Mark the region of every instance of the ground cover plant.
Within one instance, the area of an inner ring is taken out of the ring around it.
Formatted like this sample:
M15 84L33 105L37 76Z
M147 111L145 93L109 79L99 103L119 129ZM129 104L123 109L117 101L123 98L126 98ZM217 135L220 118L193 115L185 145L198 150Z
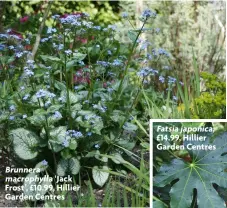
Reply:
M141 112L135 107L144 79L138 78L137 87L128 81L128 71L132 64L132 60L137 46L139 37L143 30L143 27L133 33L132 42L129 46L121 45L119 41L114 40L115 26L102 27L89 20L89 15L81 12L52 16L55 27L44 27L40 41L39 47L32 51L26 50L31 42L37 43L30 33L25 37L9 28L5 34L1 34L1 68L3 84L1 88L3 92L1 118L2 128L7 129L3 136L9 141L9 146L16 153L17 166L23 164L23 167L42 168L42 173L37 174L33 173L26 176L28 178L37 176L41 177L46 174L63 176L80 174L84 179L91 177L93 183L100 187L104 186L111 174L126 178L127 170L138 176L133 180L139 180L134 189L130 188L132 194L137 193L142 200L143 206L147 206L149 202L149 171L143 171L132 164L133 160L140 162L141 158L131 151L140 145L139 154L145 154L149 150L139 144L147 144L146 134L138 128L138 118L142 116ZM157 13L147 9L142 13L141 20L145 26ZM38 192L30 189L32 184L25 183L24 195L35 196ZM147 185L139 188L137 184L143 184L145 179ZM44 194L48 191L44 186L48 185L42 182L41 186L45 189ZM78 176L75 180L75 185L80 182ZM123 202L128 204L127 196ZM150 74L152 69L146 68ZM148 159L144 164L148 167ZM132 206L137 202L131 201ZM124 186L120 188L128 189ZM7 86L11 89L6 90Z

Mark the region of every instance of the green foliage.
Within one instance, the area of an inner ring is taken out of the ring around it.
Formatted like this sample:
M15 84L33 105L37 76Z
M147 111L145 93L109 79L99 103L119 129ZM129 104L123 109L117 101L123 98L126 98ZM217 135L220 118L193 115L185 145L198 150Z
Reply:
M105 1L104 2L80 1L62 1L54 0L51 7L50 16L54 14L70 14L76 12L85 12L90 14L92 19L94 19L96 23L99 23L104 25L112 23L118 21L119 19L117 3ZM21 29L31 29L34 31L38 31L38 25L42 17L43 10L44 12L47 6L48 5L39 0L31 1L19 1L10 1L5 3L5 9L6 9L4 18L6 25L10 25L16 28L19 21L19 19L25 16L29 16L29 21L25 23L21 26L20 25ZM49 26L53 25L53 20L49 19L45 22ZM29 26L33 23L32 27ZM34 20L36 22L34 25Z
M226 84L225 82L220 80L216 75L205 72L201 72L201 78L203 79L205 91L202 91L200 96L194 100L196 104L198 110L198 114L199 118L225 118L226 110Z
M94 166L92 170L92 175L95 182L95 183L101 187L103 186L108 179L109 175L110 174L106 171L108 171L108 167L107 166L103 166L102 169L100 169L96 166Z
M78 187L78 190L72 195L65 191L59 191L58 194L60 195L64 195L65 199L64 201L46 202L44 207L95 207L99 206L106 207L144 207L149 206L149 178L147 177L149 174L149 168L148 163L144 160L142 155L140 162L140 167L139 171L132 171L133 176L126 174L126 172L122 170L121 173L111 171L105 166L101 169L97 167L93 167L92 173L93 173L95 181L98 185L103 186L103 182L107 184L101 189L94 189L94 187L91 180L86 181L84 185L81 180L77 185L74 180L73 185ZM111 156L105 155L113 160L118 164L123 163L128 164L132 168L133 166L122 158L119 153L119 155ZM107 182L107 175L111 174L116 176L111 176ZM102 197L99 196L99 192L103 193ZM76 197L76 203L73 201ZM133 170L136 170L135 166Z
M149 171L143 166L146 161L142 160L141 166L131 164L132 160L139 161L138 157L133 151L136 146L140 149L148 149L148 142L142 139L147 132L141 129L140 119L143 115L137 104L140 90L144 81L138 76L138 86L131 83L128 78L128 70L135 66L134 73L139 66L132 58L137 54L146 59L145 54L140 52L137 48L142 29L134 31L135 37L128 46L115 39L116 30L114 24L107 27L97 25L84 13L61 16L54 16L55 27L44 27L43 33L37 53L33 59L28 55L31 51L25 50L27 46L34 43L33 31L25 32L24 37L6 33L0 35L1 46L0 50L1 60L3 67L0 72L2 80L10 85L4 85L2 89L3 93L1 101L1 124L7 124L6 137L10 136L13 150L20 161L30 168L37 166L41 163L46 166L45 173L51 176L57 175L61 176L76 175L78 180L78 176L87 177L87 173L91 175L93 183L101 187L108 183L110 175L115 175L125 177L127 171L135 174L140 185L133 190L128 186L122 187L138 195L133 203L137 204L136 200L142 199L141 204L148 204L149 182ZM18 61L14 64L5 62L9 54ZM129 204L126 190L124 190L124 205ZM156 18L153 12L154 17L148 16L143 19L143 25L147 24L149 18ZM10 38L19 42L9 46L7 42ZM26 194L34 196L37 192L26 192ZM35 174L31 174L26 177L35 177ZM94 205L94 200L90 200L90 204ZM121 47L130 49L123 51ZM47 191L52 191L49 185ZM40 184L42 187L49 184ZM92 189L91 183L88 189ZM42 192L43 196L47 192ZM107 198L105 203L109 203ZM141 197L143 193L147 194Z
M73 175L78 174L80 170L80 164L78 160L78 159L70 157L72 158L68 159L63 159L59 161L57 168L57 174L60 176L64 176L72 174Z
M12 130L10 133L10 135L12 138L13 143L15 152L21 159L27 160L35 158L38 154L37 147L39 143L39 139L37 135L33 132L30 131L23 128L19 128L19 129Z

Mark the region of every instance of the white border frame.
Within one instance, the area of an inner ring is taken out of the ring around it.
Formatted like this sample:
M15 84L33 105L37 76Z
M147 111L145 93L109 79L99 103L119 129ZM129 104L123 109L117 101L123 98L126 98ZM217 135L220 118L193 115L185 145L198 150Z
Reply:
M200 122L215 122L213 123L223 122L227 123L227 119L150 119L149 126L150 144L150 158L149 156L150 164L150 207L153 208L153 123L156 122L195 122L193 123Z

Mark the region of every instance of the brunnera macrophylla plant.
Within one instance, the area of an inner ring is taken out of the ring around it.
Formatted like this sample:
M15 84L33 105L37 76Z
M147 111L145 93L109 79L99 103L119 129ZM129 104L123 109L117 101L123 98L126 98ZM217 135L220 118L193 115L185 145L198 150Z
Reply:
M25 164L35 167L36 163L48 166L49 173L55 173L62 177L68 174L74 175L92 170L93 179L99 186L103 186L108 179L110 170L114 169L122 163L121 157L131 156L128 150L132 150L138 141L138 137L141 133L132 118L144 116L137 106L141 88L150 80L146 77L156 74L156 70L150 67L151 55L146 54L141 48L145 50L144 42L139 39L141 34L145 32L145 26L156 17L156 13L146 9L141 16L142 28L129 32L133 44L126 45L115 39L116 26L110 25L104 28L93 24L86 13L78 13L53 16L54 25L45 29L40 42L39 48L34 60L29 58L31 52L25 49L33 42L32 35L28 33L26 39L19 33L9 29L6 34L0 34L1 44L0 52L1 72L4 82L2 88L7 84L11 85L6 102L1 105L0 121L9 131L4 135L11 139L13 148L16 154ZM136 85L129 81L129 71L137 72L140 82ZM159 54L169 56L165 50L154 50Z

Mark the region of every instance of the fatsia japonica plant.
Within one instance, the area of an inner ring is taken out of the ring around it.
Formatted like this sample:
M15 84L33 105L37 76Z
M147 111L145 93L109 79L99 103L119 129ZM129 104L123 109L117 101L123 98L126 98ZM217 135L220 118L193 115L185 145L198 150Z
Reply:
M214 137L212 133L200 133L199 136L206 136L206 140L201 143L201 141L183 141L182 145L186 148L188 144L193 145L206 146L210 147L206 150L197 149L187 150L187 154L180 155L167 162L164 162L161 166L155 173L154 180L154 190L156 201L153 202L154 208L162 207L181 208L197 207L200 208L210 207L215 208L226 208L226 203L224 199L226 197L227 179L227 132L224 131L218 134ZM176 156L177 152L176 151L171 154ZM157 197L161 197L160 201ZM168 207L166 203L170 203Z
M132 32L132 44L126 45L115 39L116 28L113 24L106 27L95 26L86 13L77 13L53 16L55 26L45 28L35 59L31 58L31 51L25 50L33 39L30 33L26 39L12 30L8 30L6 34L0 34L2 42L1 55L2 71L6 82L12 84L11 93L7 101L2 108L0 119L10 131L6 134L12 141L12 145L16 154L27 165L33 167L41 162L42 166L47 166L51 173L56 173L61 176L69 174L75 175L81 172L91 172L94 180L99 186L103 186L108 179L110 170L117 170L122 157L131 157L130 152L135 146L138 141L138 136L142 134L135 123L134 118L139 118L144 115L137 107L138 100L145 78L140 76L138 86L129 82L129 70L139 71L143 62L143 67L147 66L145 71L146 75L151 75L155 71L149 67L149 57L139 49L141 44L139 37L144 31L144 26L155 18L156 13L146 9L141 16L143 27ZM9 43L9 39L16 40L17 44ZM137 51L141 54L138 59ZM15 79L11 81L12 74Z

